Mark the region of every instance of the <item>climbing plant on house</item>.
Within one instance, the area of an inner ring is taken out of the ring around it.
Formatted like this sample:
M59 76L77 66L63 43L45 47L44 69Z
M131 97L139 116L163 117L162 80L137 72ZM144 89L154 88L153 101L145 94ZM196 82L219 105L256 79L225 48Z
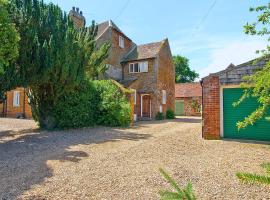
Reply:
M72 21L59 7L51 3L46 5L43 1L35 0L11 0L9 4L9 12L12 13L12 19L16 26L20 35L21 39L19 43L19 56L16 63L16 68L12 72L16 74L17 86L23 86L28 87L28 93L30 98L30 102L34 119L38 121L41 128L50 129L56 126L53 114L53 109L56 104L63 96L75 90L86 79L94 79L105 70L104 61L108 54L109 44L105 44L98 49L95 42L95 37L98 29L93 21L89 28L83 28L79 30L75 29Z
M243 88L245 88L245 92L238 102L235 103L234 106L238 105L246 99L252 96L257 98L260 105L258 108L242 121L237 123L238 130L254 124L258 120L264 117L269 120L269 116L266 116L268 111L270 107L270 62L267 62L265 67L261 70L256 72L250 76L244 77L245 82L242 85ZM256 22L252 23L247 23L244 27L245 33L250 35L254 35L261 36L265 37L268 42L270 41L270 32L269 28L270 22L270 3L266 4L268 5L264 5L254 8L250 8L250 12L255 12L258 14ZM257 51L263 53L262 58L257 60L260 60L264 58L269 58L269 54L270 48L268 45L265 50Z

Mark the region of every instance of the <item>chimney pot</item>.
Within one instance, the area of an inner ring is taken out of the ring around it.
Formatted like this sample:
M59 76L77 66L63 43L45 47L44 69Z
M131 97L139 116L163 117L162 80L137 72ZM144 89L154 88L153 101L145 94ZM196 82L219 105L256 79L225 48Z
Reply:
M75 7L73 5L72 10L75 11Z
M80 11L80 15L83 15L83 13L84 12Z
M77 6L76 11L78 14L79 12L79 8Z

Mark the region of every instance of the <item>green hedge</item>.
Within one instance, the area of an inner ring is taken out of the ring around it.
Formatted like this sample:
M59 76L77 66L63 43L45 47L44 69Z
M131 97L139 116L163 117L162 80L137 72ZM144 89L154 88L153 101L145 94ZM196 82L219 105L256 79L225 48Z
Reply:
M54 107L54 116L56 121L57 127L61 129L66 128L72 128L87 127L96 125L115 126L127 126L131 123L130 112L130 105L125 95L118 86L111 81L107 80L98 81L86 82L82 84L82 86L72 93L64 96Z

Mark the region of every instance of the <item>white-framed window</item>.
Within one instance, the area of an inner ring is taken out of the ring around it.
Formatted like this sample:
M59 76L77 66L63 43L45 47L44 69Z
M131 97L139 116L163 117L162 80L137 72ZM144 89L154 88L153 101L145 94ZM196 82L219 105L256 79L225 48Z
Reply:
M13 107L19 107L20 105L20 92L18 91L14 91L13 94Z
M166 104L166 90L162 90L162 104Z
M129 73L135 73L144 72L148 72L148 63L146 60L145 62L141 62L131 63L129 65Z
M123 48L125 47L124 38L125 37L119 36L119 45L122 49Z

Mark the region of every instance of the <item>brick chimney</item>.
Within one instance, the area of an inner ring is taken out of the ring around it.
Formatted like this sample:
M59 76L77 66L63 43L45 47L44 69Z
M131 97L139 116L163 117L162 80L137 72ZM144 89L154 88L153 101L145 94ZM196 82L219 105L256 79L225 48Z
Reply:
M83 17L83 12L79 10L79 8L72 7L72 10L70 10L69 15L69 17L73 20L74 26L78 29L85 27L86 21L84 15Z

